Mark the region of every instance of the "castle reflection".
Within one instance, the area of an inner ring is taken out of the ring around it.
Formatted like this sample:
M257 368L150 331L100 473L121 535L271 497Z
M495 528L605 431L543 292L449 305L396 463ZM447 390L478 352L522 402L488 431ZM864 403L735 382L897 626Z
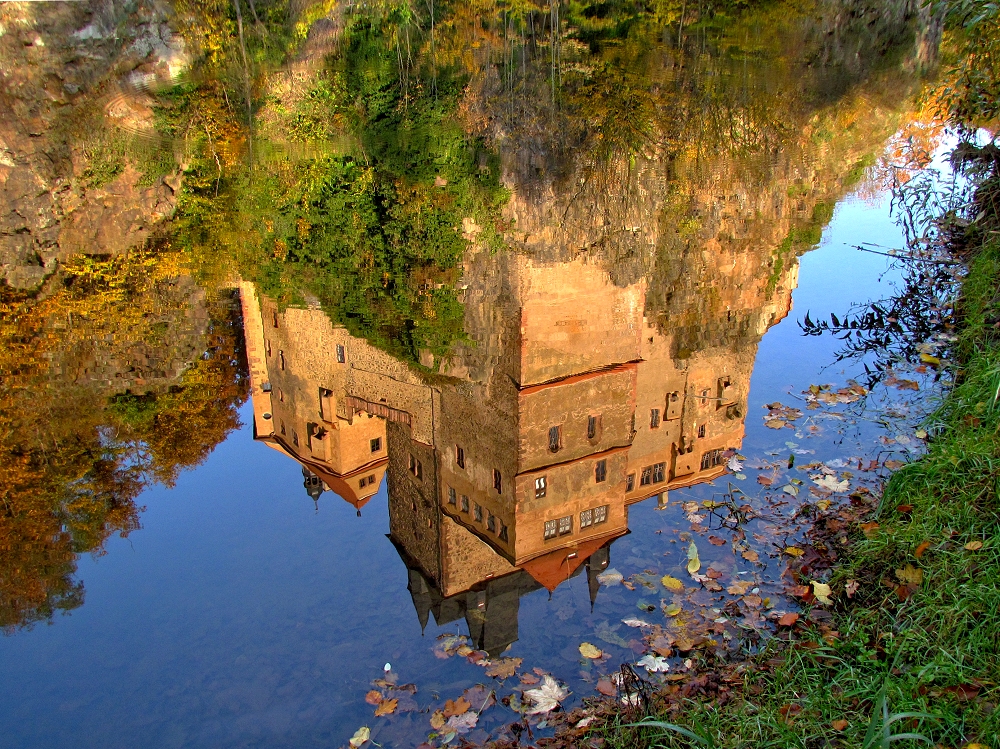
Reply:
M519 598L543 586L550 591L585 570L592 598L597 592L596 575L608 566L611 542L628 532L628 506L652 497L664 503L670 490L712 480L724 472L728 451L741 447L749 384L759 337L788 312L798 267L793 262L774 279L763 261L756 272L721 266L700 276L712 286L717 318L679 324L646 313L647 279L617 285L598 257L585 256L564 262L542 262L522 254L485 252L467 258L462 288L469 342L444 361L427 355L420 371L333 324L319 307L283 309L245 282L240 286L252 390L255 438L301 463L306 492L315 499L328 489L361 511L387 476L391 539L409 570L409 589L422 627L432 613L438 625L464 618L477 647L496 654L516 640ZM693 306L704 292L694 286L689 291Z

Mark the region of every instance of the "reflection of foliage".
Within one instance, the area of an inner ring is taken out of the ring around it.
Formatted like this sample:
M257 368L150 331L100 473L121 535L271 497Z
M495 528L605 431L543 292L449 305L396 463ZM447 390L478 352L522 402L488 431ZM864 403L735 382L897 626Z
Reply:
M177 241L200 257L218 254L218 246L233 246L240 272L259 283L267 293L289 302L304 293L316 296L337 322L414 362L423 348L443 354L461 333L462 310L453 291L443 287L458 276L455 268L467 244L463 234L464 219L475 219L486 242L498 243L499 207L503 199L495 161L465 135L454 115L465 79L443 69L423 73L419 61L402 59L403 32L417 48L427 39L428 31L399 7L355 9L346 16L342 40L323 72L289 113L293 139L317 143L314 152L303 158L269 152L263 165L228 164L224 174L211 156L196 163L182 200ZM347 153L320 139L333 136L339 122L349 135Z
M971 131L1000 117L1000 3L977 0L947 0L949 35L947 41L956 62L946 71L940 86L940 94L945 110L954 123Z
M918 363L924 349L937 351L943 340L949 340L955 329L953 301L961 280L954 265L947 260L922 262L918 260L907 262L902 285L890 298L866 303L852 308L841 318L831 313L830 320L812 320L808 312L799 325L807 336L831 334L844 342L836 356L836 361L863 360L874 354L875 362L863 361L868 377L867 385L870 389L881 377L884 372L899 362Z
M240 352L237 348L239 322L230 301L213 302L205 322L191 319L199 293L182 271L178 254L139 253L120 259L83 258L72 262L35 297L4 291L0 301L0 626L8 632L50 618L56 611L78 607L83 601L83 584L73 579L77 553L99 553L110 533L125 535L140 526L135 499L150 481L173 482L179 468L197 465L237 422L236 408L245 396ZM122 375L150 387L139 408L123 406L132 396L112 397ZM185 361L194 361L181 375L159 370L179 370ZM133 371L144 360L150 372Z

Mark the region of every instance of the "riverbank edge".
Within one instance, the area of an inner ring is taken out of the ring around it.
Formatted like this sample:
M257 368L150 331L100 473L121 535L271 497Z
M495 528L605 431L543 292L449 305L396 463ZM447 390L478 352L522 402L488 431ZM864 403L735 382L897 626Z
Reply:
M769 747L886 747L897 734L913 734L912 739L894 738L902 746L925 742L941 747L1000 749L1000 401L1000 234L1000 213L991 201L973 230L965 232L970 262L959 300L960 330L953 354L956 384L926 423L930 435L927 454L893 474L868 524L855 526L829 581L833 590L832 620L813 624L805 611L798 625L745 664L720 667L718 677L689 692L654 698L651 714L659 726L637 727L620 711L571 745L600 745L621 749L650 746Z

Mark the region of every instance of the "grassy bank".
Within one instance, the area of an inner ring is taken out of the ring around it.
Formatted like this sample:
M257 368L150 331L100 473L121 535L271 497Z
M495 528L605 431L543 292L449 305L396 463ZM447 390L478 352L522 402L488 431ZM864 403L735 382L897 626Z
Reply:
M783 630L765 653L743 666L721 667L719 675L688 690L681 685L653 702L656 719L675 727L627 728L624 716L598 733L611 747L668 746L771 747L869 747L923 743L947 747L1000 747L1000 402L1000 236L990 228L979 228L967 238L973 250L961 300L962 331L956 346L957 384L931 419L928 454L892 476L865 532L858 526L831 582L835 604L832 619L805 616L792 630ZM989 216L977 223L1000 225L1000 217L989 203Z

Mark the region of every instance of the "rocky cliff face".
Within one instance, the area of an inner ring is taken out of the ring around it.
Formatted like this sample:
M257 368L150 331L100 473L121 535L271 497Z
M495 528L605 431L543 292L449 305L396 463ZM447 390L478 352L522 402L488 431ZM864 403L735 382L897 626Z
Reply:
M171 159L156 158L144 166L142 156L168 148L155 135L149 88L176 78L188 63L182 39L170 32L168 7L148 2L126 5L96 0L81 3L5 4L0 9L0 270L5 281L16 288L34 288L61 260L75 253L116 255L147 240L158 224L172 214L181 180Z

